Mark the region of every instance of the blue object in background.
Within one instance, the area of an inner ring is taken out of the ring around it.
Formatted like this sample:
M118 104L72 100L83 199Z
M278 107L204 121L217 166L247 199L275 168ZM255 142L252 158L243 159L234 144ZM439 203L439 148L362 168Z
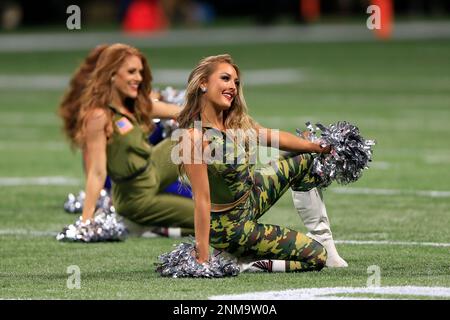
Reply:
M164 191L165 193L169 193L178 195L189 198L192 198L192 193L191 188L179 181L177 181L168 186Z
M155 124L155 128L151 135L150 134L148 141L149 139L150 144L155 145L162 141L164 139L163 134L163 127L160 121L153 123Z
M109 176L107 176L104 186L104 190L105 189L109 191L110 190L112 186L111 179L110 180Z

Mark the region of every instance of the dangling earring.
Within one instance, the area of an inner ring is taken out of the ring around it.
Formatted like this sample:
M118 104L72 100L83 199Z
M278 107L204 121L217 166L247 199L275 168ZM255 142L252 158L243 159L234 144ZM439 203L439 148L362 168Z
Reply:
M203 87L201 87L201 89L202 93L206 93L207 92L207 88Z
M111 79L111 82L114 82L115 78L114 75Z

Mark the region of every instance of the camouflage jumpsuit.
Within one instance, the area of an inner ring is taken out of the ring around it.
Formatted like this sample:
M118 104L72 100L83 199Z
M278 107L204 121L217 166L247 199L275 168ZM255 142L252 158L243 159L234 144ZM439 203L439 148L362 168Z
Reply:
M308 190L314 187L316 182L309 172L314 156L310 154L285 154L276 161L270 165L256 169L255 165L247 163L216 161L208 165L208 175L212 208L216 204L232 203L247 195L246 200L227 210L219 212L211 212L211 221L210 240L211 246L218 250L223 250L237 257L243 257L256 260L265 259L286 260L286 271L306 271L323 269L326 259L326 251L320 243L297 231L276 225L258 223L258 219L271 208L289 188L294 186L296 190ZM217 134L211 143L223 148L224 160L231 155L225 148L226 134L218 130L206 127L211 130L215 130Z

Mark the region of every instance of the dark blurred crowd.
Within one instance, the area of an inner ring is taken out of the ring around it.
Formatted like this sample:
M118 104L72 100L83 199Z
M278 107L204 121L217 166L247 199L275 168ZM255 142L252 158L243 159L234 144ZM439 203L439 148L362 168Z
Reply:
M365 8L370 4L371 0L230 0L224 1L202 0L80 0L46 0L42 1L28 0L1 0L0 5L0 14L1 30L12 30L22 26L53 25L60 24L64 25L68 15L65 11L69 5L75 4L80 7L83 22L92 25L115 25L128 23L130 27L138 26L159 28L182 27L187 27L207 24L221 18L250 17L255 23L262 24L278 23L283 17L298 23L310 22L306 10L312 10L312 15L333 16L356 16L365 14ZM444 0L392 0L395 13L406 16L446 17L450 16L450 1ZM152 20L152 24L146 24L132 23L137 19Z

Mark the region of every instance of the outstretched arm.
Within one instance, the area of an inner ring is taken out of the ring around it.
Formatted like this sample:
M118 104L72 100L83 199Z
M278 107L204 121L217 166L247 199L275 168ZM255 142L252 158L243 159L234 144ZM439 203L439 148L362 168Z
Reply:
M275 130L266 128L260 126L257 128L260 139L261 138L265 141L267 146L276 146L276 143L278 142L278 146L277 146L280 150L292 152L300 152L323 153L330 153L330 146L322 147L321 148L320 144L309 141L294 135L288 132ZM277 139L278 141L274 140Z
M174 104L164 102L160 101L153 101L153 104L151 114L152 118L174 119L176 120L182 109L181 107Z
M101 109L95 109L87 121L86 128L86 140L84 152L86 159L86 195L82 215L82 221L85 222L93 217L95 210L97 200L103 187L107 175L106 168L106 149L107 139L105 129L108 119L105 111Z

